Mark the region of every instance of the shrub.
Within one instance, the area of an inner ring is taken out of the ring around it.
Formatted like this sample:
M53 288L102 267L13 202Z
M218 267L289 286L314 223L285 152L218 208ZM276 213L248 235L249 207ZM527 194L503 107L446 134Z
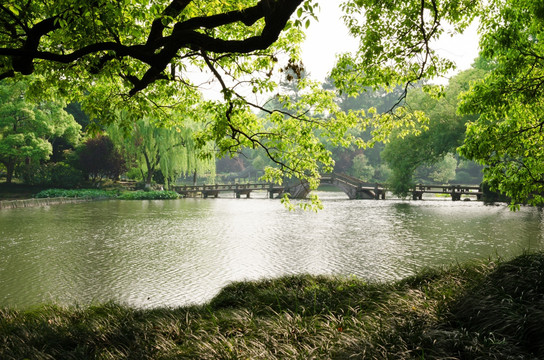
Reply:
M57 189L50 189L39 192L35 197L38 198L67 197L91 198L96 199L103 198L108 199L137 200L159 200L176 199L180 198L179 194L173 191L133 191L121 192L117 190L80 189L79 190Z
M65 197L93 198L114 198L118 196L119 192L117 191L110 191L94 189L82 189L78 190L58 189L47 189L49 190L44 190L35 195L36 198L42 198Z
M26 185L36 185L45 187L64 188L70 189L79 186L84 180L83 175L81 171L66 163L62 162L55 163L47 163L43 164L35 163L21 165L17 169L17 173Z
M48 185L53 187L71 189L77 187L85 180L81 171L67 164L62 162L58 162L49 166L49 170L50 177Z
M50 181L51 173L47 166L48 165L38 163L31 162L33 163L19 165L16 170L17 177L19 177L24 183L28 185L32 185L47 186Z
M119 197L119 199L126 200L154 200L161 199L159 200L174 199L179 199L179 194L173 191L135 191L133 192L128 192L122 193Z

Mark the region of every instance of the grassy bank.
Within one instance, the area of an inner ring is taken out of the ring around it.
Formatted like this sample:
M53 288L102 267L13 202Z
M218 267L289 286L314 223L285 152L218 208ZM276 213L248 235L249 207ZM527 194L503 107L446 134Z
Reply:
M177 359L184 358L207 359L343 359L354 358L377 359L435 358L462 359L534 359L544 357L544 254L522 255L508 262L488 262L454 267L446 270L431 270L399 282L387 284L368 284L356 278L338 279L325 277L293 276L272 280L238 283L227 287L207 305L175 309L137 310L114 304L77 308L44 307L28 311L2 310L0 318L0 359L47 359L52 358L91 359Z

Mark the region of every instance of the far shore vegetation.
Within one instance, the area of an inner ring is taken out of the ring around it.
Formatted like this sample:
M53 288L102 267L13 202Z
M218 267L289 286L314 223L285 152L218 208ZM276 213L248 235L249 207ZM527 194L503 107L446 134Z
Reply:
M66 307L53 305L46 305L24 310L0 309L0 359L309 359L536 359L544 357L544 310L544 253L523 254L511 260L489 260L454 266L446 269L428 269L414 276L392 283L368 283L356 277L338 278L304 275L290 276L253 282L242 282L229 285L207 304L176 308L138 309L113 303Z
M163 200L172 199L177 199L181 196L174 191L160 191L152 190L148 191L140 190L134 191L110 190L88 189L50 189L41 191L34 196L37 198L53 198L57 197L78 198L105 199L134 200L150 200L159 199Z
M110 186L103 189L43 189L38 186L32 186L21 184L12 184L0 183L0 201L5 200L15 200L35 198L74 198L97 199L141 200L160 200L177 199L181 196L174 191L144 190L128 190L118 186L116 187Z

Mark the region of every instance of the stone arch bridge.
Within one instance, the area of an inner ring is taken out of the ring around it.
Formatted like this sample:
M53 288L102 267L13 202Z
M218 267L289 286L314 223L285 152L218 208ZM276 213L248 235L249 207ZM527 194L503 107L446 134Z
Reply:
M322 175L320 183L323 184L327 184L335 186L348 195L349 199L385 199L385 186L378 184L373 184L364 182L356 178L343 174L338 174L334 173L332 174ZM300 199L306 197L310 191L308 184L300 181L298 184L287 186L284 191L290 193L292 198Z

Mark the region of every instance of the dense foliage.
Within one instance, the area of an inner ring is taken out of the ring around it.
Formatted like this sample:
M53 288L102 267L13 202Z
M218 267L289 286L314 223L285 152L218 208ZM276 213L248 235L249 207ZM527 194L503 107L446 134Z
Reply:
M512 197L512 204L528 202L538 205L544 201L544 149L542 145L544 137L542 115L544 108L544 4L540 1L523 0L519 1L495 1L489 1L486 15L482 17L480 26L482 55L490 62L491 70L485 78L475 84L463 98L461 109L464 113L479 114L479 119L468 125L466 141L460 152L465 156L486 165L485 176L493 189Z
M370 146L395 134L401 137L419 133L427 117L423 112L406 106L404 101L412 85L443 74L455 67L452 62L438 55L434 47L439 37L462 31L479 16L482 55L490 64L491 72L463 96L462 112L480 117L468 127L467 139L461 151L464 156L486 165L486 176L493 188L511 196L514 202L541 203L544 183L541 152L542 44L543 4L534 0L453 1L449 0L344 0L341 6L349 33L361 41L357 50L339 56L337 66L330 72L336 89L326 89L303 77L299 46L303 38L303 30L317 13L318 0L248 0L232 2L192 0L114 1L107 0L86 2L9 0L0 6L0 78L20 78L33 74L29 95L44 99L56 96L79 101L91 120L89 128L97 130L104 124L120 121L122 129L131 129L135 122L147 116L166 126L177 126L173 114L186 114L189 118L205 120L195 139L197 146L214 143L216 148L207 154L235 154L246 148L261 148L275 167L267 169L266 179L281 182L286 175L307 179L315 187L319 173L334 169L332 151L324 143L324 138L333 146ZM358 95L367 89L391 91L399 88L403 90L389 111L379 112L375 106L350 112L336 101L339 95ZM296 100L283 93L278 74L288 72L299 81ZM209 77L220 91L220 100L203 100L199 89ZM252 96L278 92L276 108L267 108ZM425 85L422 91L434 97L441 95L440 87ZM365 172L367 159L359 156L357 166ZM256 108L267 115L263 119L254 114ZM127 115L121 119L118 115L123 109ZM360 136L369 132L370 138Z
M35 195L36 198L45 198L68 197L91 198L109 198L117 196L119 193L115 191L111 191L96 189L74 189L76 190L68 189L48 189L40 192Z
M53 152L53 142L58 139L63 138L70 142L75 143L79 136L80 126L74 121L73 117L63 110L63 103L58 101L33 101L27 98L26 94L28 86L26 81L13 82L8 80L2 80L0 84L0 161L6 168L6 181L10 183L18 166L23 164L32 165L30 171L34 171L41 161L49 159Z

